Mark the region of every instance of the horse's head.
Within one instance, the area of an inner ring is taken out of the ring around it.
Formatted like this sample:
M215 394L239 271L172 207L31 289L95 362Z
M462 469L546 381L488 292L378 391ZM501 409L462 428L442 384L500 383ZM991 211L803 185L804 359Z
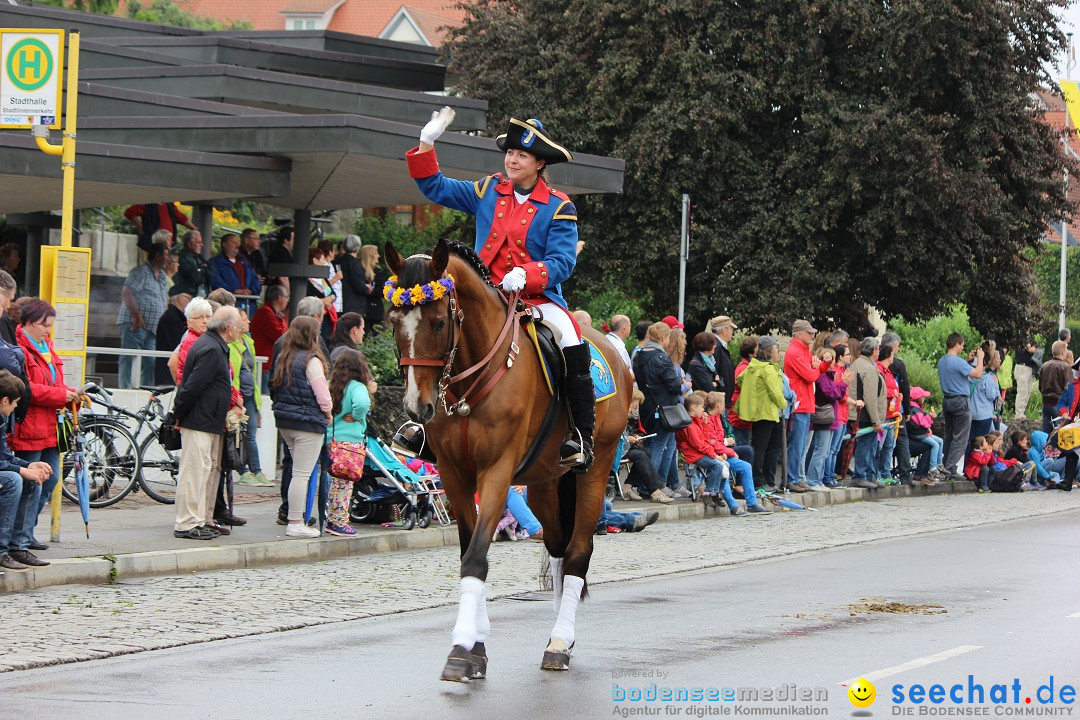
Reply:
M396 277L396 288L405 293L397 303L391 298L392 306L386 316L393 329L402 367L407 369L404 406L410 418L424 424L434 417L439 396L439 381L449 361L454 339L451 306L451 293L431 285L443 279L449 258L449 249L445 240L440 240L430 256L416 254L404 260L389 242L385 245L384 255L388 265Z

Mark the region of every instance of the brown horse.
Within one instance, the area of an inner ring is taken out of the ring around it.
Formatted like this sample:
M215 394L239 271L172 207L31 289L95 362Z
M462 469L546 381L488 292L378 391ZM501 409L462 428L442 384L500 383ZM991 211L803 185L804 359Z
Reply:
M560 446L567 429L566 412L560 411L553 430L533 463L516 479L515 472L533 444L552 399L542 375L542 363L530 341L518 335L523 319L517 305L489 282L487 269L472 249L440 241L430 255L416 255L404 260L388 242L384 254L400 288L420 287L450 275L455 287L441 299L414 306L394 307L387 313L407 377L404 405L410 417L424 424L428 442L436 455L444 489L457 516L461 551L461 595L458 617L452 635L453 645L441 679L462 682L484 677L487 664L486 647L489 625L483 590L489 567L487 554L511 484L528 486L528 503L543 526L543 540L551 557L556 621L540 666L550 670L568 670L578 602L588 594L585 581L593 548L593 533L602 509L607 479L628 413L632 387L628 370L604 336L589 327L584 333L603 352L615 378L617 394L597 404L594 440L594 461L589 472L577 474L560 466ZM474 503L474 493L479 493L479 510Z

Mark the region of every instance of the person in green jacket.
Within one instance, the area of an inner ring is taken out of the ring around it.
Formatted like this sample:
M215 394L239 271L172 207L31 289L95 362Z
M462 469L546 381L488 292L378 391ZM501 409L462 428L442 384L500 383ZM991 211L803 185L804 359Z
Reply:
M751 443L754 450L753 473L756 483L764 484L766 455L775 433L780 431L779 425L780 415L787 404L783 394L783 382L779 365L780 354L777 340L770 336L761 336L756 352L746 369L736 379L736 384L741 390L734 408L738 417L745 422L751 423Z
M371 407L371 400L377 388L365 358L360 351L345 348L340 350L331 372L329 380L329 389L333 405L332 411L333 417L326 434L327 442L331 444L331 464L335 465L335 453L345 458L347 464L361 472L366 454L366 439L367 415ZM336 477L332 472L327 509L326 530L329 534L346 537L354 536L357 532L349 523L349 503L355 478Z
M259 412L261 405L261 395L259 385L255 380L255 352L252 338L249 333L250 321L246 311L238 308L241 319L241 336L229 345L230 363L233 375L233 387L237 389L243 399L246 414L248 418L246 425L246 434L248 453L248 466L240 471L239 484L256 487L269 487L274 484L262 473L256 435L260 425Z

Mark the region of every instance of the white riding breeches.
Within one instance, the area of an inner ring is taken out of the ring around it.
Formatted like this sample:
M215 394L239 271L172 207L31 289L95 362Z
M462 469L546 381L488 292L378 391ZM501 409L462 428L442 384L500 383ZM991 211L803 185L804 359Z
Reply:
M555 303L545 302L532 307L533 314L537 317L542 316L544 320L558 329L560 333L559 347L564 348L580 344L581 340L576 330L568 311Z

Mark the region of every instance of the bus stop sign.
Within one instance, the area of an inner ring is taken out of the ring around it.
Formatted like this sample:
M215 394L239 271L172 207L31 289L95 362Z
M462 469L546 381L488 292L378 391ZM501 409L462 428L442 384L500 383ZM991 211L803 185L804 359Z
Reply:
M29 128L36 125L43 125L55 129L60 129L64 38L62 30L17 29L0 28L0 125L10 128Z

